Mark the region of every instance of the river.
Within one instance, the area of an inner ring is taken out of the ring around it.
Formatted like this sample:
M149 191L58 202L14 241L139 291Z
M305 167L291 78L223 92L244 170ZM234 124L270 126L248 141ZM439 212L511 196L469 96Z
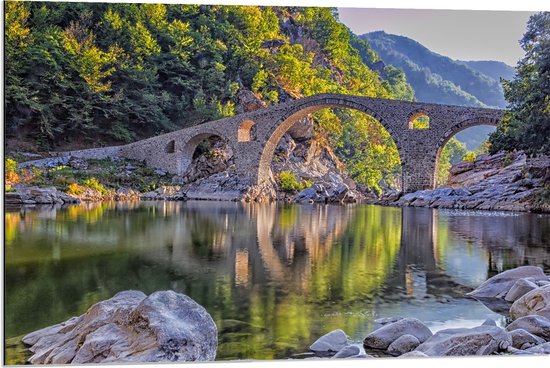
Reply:
M186 202L149 202L84 204L70 207L9 210L5 213L5 336L9 341L5 363L10 364L23 362L21 348L14 345L14 338L84 313L93 303L109 298L120 290L135 289L148 293L158 290L171 289L188 295L207 309L216 323L219 333L218 360L247 359L281 359L307 351L309 345L325 333L341 327L354 341L360 342L375 326L373 319L394 316L421 318L433 331L450 327L473 327L490 317L503 326L505 318L463 295L499 272L525 264L540 266L550 274L550 215L522 213L399 208L357 204L341 205L246 204L234 202L190 201Z

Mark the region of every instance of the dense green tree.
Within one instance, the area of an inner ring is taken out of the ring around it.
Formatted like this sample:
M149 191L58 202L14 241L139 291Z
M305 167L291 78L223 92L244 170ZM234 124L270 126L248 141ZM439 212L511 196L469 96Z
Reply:
M509 110L505 118L494 134L489 138L492 144L491 152L496 152L502 150L510 151L516 149L525 150L531 154L550 153L550 12L541 12L530 17L526 32L519 43L525 52L524 58L517 63L515 79L503 82L506 99L509 103Z
M29 2L10 1L6 3L6 138L34 143L43 149L61 149L125 143L234 114L239 102L239 90L250 90L268 105L289 99L327 92L411 100L415 97L401 71L389 66L377 71L373 66L379 59L366 42L354 35L340 22L335 9L321 8L156 4ZM375 165L376 157L387 155L391 162L398 161L396 150L389 139L376 139L386 133L383 127L373 119L358 113L343 114L325 110L315 114L317 140L333 146L357 179L375 190L394 168L390 165ZM350 149L353 144L360 144L362 149Z

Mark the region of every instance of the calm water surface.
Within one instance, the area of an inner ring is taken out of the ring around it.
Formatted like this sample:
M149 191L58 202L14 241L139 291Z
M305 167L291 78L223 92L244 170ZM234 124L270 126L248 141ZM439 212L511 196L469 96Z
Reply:
M416 317L424 321L433 331L450 327L472 327L491 317L503 325L505 317L491 311L477 301L464 298L464 294L498 272L526 264L541 266L550 273L550 216L536 214L379 207L370 205L295 205L192 201L188 202L89 204L62 209L46 208L5 212L5 337L10 339L82 314L94 303L109 298L120 290L137 289L148 294L158 290L170 289L187 294L207 309L215 321L219 331L218 359L278 359L306 351L309 345L324 333L340 327L357 343L375 328L374 319L392 316ZM6 364L21 362L17 350L8 344Z

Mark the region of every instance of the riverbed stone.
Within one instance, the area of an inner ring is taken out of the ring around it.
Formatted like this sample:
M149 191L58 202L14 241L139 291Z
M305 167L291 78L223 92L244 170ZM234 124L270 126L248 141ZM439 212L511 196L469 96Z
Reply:
M496 321L492 320L494 319L489 318L485 320L482 324L482 326L497 326Z
M404 318L396 322L385 325L367 335L363 342L364 348L381 349L387 349L389 345L403 335L411 335L417 338L422 343L432 336L432 333L426 325L416 318Z
M540 337L546 340L546 341L550 340L550 319L543 316L535 315L530 315L528 316L520 317L508 325L506 328L507 331L512 331L518 329L523 329L528 332L532 334Z
M33 364L41 364L145 362L198 361L215 360L217 345L217 329L211 317L204 308L185 295L170 291L159 291L147 296L143 292L129 290L118 293L110 299L95 304L83 315L59 324L42 329L27 335L23 339L24 343L30 345L29 350L34 353L28 361Z
M533 278L524 278L517 280L507 293L504 299L510 302L514 302L522 296L532 290L537 288L539 286L535 283Z
M336 353L332 358L364 358L371 357L370 355L366 354L362 346L354 345L349 345L345 346Z
M528 315L539 315L550 319L550 285L544 285L546 286L537 287L528 292L513 303L510 309L510 315L513 320Z
M510 332L512 337L512 346L515 348L524 350L535 345L541 344L546 341L542 338L532 334L523 329L516 329Z
M501 328L493 326L480 326L472 328L459 328L440 330L414 350L422 352L430 356L458 356L481 355L489 355L500 351L504 351L510 346L512 346L512 338L510 333Z
M400 358L412 358L425 357L429 357L428 355L424 353L419 351L414 350L409 352L407 352L397 357Z
M534 266L522 266L505 271L488 279L477 288L466 295L476 298L504 298L511 288L519 279L532 278L535 280L546 279L546 276L543 271L542 268Z
M526 349L525 351L532 354L550 354L550 342L547 342L542 344Z
M330 352L328 351L336 352L340 351L345 346L349 345L348 338L344 331L340 329L336 329L322 336L317 340L310 346L310 350L317 352Z
M398 356L411 351L418 347L420 345L420 341L413 335L406 334L401 336L391 343L388 348L389 353L394 356Z

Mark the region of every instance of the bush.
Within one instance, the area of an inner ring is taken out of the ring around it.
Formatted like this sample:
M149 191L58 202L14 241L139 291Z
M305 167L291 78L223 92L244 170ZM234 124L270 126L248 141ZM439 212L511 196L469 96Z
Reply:
M476 160L477 156L478 155L474 152L469 152L463 157L463 161L472 162L474 162Z
M311 186L313 184L307 180L303 181L298 180L298 179L290 170L282 171L278 176L280 189L287 192L298 192Z
M68 184L67 191L66 189L67 194L75 196L80 196L83 192L83 188L75 182Z
M108 191L95 177L91 177L91 178L84 180L82 183L83 186L93 189L99 192L104 195L108 193Z

